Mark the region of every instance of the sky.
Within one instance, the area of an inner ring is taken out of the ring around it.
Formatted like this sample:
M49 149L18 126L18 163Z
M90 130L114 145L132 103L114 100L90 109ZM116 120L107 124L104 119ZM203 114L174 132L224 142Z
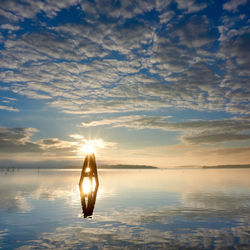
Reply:
M95 146L97 162L101 164L138 164L162 167L190 165L249 164L250 160L250 9L250 2L246 0L208 0L204 1L192 0L97 0L93 1L75 0L1 0L0 9L0 166L60 166L72 164L82 164L85 144Z

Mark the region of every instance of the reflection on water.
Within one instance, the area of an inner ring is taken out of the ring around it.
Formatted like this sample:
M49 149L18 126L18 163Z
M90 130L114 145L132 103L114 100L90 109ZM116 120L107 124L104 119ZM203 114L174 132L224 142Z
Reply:
M80 194L81 198L82 211L84 215L84 219L85 218L92 216L95 204L97 192L98 190L98 185L96 185L95 179L91 180L89 180L89 177L84 180L82 185L79 185Z
M111 248L146 249L151 248L176 249L250 249L250 185L249 178L250 170L245 169L237 170L196 170L159 170L99 171L100 185L92 186L89 177L84 178L82 187L78 185L80 171L20 171L9 174L0 173L0 246L4 249L50 248L73 249L92 248L96 249ZM85 217L93 213L91 220L82 220L82 211ZM83 187L85 179L89 183L89 192Z
M84 193L86 195L91 192L95 190L97 187L95 179L93 178L86 177L83 182L82 185L79 185L80 192L82 189L82 193Z

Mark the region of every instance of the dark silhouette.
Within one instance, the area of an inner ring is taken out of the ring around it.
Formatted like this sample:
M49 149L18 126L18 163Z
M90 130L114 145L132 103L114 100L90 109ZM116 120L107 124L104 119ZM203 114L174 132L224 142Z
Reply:
M98 187L99 185L99 183L97 171L97 167L95 158L94 154L87 154L87 156L85 158L83 165L80 179L79 184L80 185L82 185L84 177L89 177L92 185L93 178L95 178L96 184ZM89 167L89 171L87 171L88 169Z
M94 154L88 154L85 158L83 165L80 179L79 183L79 187L81 199L82 211L84 215L84 218L92 216L95 204L97 192L98 190L99 184L96 161ZM88 178L89 180L89 186L87 191L83 189L84 178ZM95 182L94 184L93 180L94 178Z

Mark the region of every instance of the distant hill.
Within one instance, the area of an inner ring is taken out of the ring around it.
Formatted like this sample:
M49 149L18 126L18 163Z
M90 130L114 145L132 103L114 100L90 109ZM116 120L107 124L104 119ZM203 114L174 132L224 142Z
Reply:
M212 165L208 166L204 165L205 166L193 165L187 165L172 167L170 168L181 168L186 169L184 168L189 169L223 169L240 168L250 168L250 164L237 164L239 165L233 164L235 165Z
M250 168L250 164L241 164L239 165L223 165L207 166L202 166L202 168L209 169L215 169L213 168L219 169L223 169L238 168Z
M166 169L182 169L180 168L187 169L223 169L250 168L250 164L242 164L236 165L212 165L208 166L204 165L205 166L189 165L163 168ZM62 166L52 166L49 164L46 166L16 166L12 165L8 166L0 166L0 170L7 170L7 171L19 169L82 169L82 165L72 166L74 165ZM145 165L128 165L124 164L110 165L104 165L100 164L99 166L98 164L98 169L159 169L158 167Z
M117 165L107 165L99 166L100 169L157 169L157 167L144 165L124 165L121 164Z
M76 165L58 166L52 166L49 164L45 166L34 166L30 165L26 166L16 166L13 164L14 165L1 166L0 164L0 170L7 170L7 171L19 169L82 169L82 165ZM157 169L157 167L145 165L127 165L123 164L111 165L104 165L100 164L99 166L98 164L98 169Z
M117 165L98 165L98 169L157 169L157 167L144 165L127 165L119 164ZM73 169L73 168L75 169L82 168L82 166L66 166L63 168L68 169Z

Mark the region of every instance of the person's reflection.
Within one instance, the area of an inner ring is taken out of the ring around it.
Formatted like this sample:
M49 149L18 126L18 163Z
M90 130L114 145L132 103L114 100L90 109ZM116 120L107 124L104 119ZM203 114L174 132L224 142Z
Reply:
M84 218L91 216L92 216L95 204L97 192L98 191L99 183L97 169L96 162L94 154L88 154L85 158L83 166L79 183L79 188L80 192L82 209L84 216Z

